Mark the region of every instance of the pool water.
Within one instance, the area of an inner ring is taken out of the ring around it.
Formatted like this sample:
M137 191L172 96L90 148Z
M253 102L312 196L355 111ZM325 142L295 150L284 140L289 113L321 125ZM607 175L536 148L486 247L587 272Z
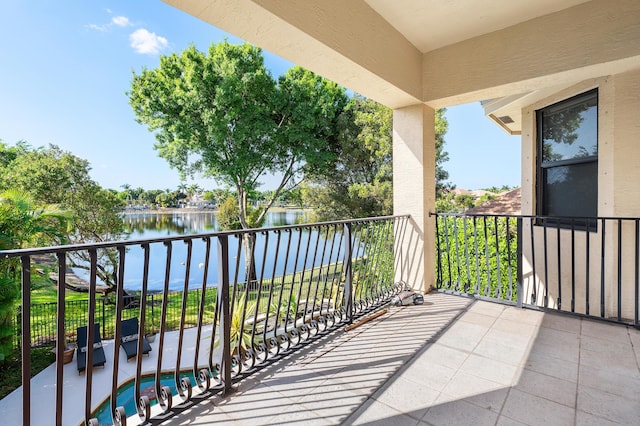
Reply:
M137 413L135 401L135 379L126 383L120 387L116 398L117 406L123 406L128 417ZM108 399L94 412L94 416L101 425L112 425L112 417L110 399ZM161 374L161 386L168 386L174 396L178 394L175 384L173 373ZM140 384L141 390L154 385L155 381L155 375L151 375L141 377ZM190 379L192 386L196 386L195 380L192 372L186 373L180 373L180 377L187 377ZM151 399L151 405L157 404L157 399Z

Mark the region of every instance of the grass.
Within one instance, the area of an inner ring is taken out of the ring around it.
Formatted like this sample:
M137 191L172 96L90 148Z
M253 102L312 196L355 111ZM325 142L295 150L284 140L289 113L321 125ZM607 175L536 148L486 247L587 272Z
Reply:
M22 362L20 349L16 348L4 361L0 362L0 400L22 385ZM32 348L31 353L31 377L36 375L54 362L55 362L55 355L51 351L51 347L44 347L40 348Z
M294 299L295 304L303 302L320 304L322 299L329 297L337 309L341 306L342 295L338 287L343 274L343 265L341 261L311 268L271 279L266 279L262 282L263 288L259 298L257 290L249 290L248 301L256 304L258 315L274 309L272 305L280 300L281 308L276 310L281 312L287 308L290 299ZM37 346L51 344L56 338L57 304L57 287L52 284L40 286L32 291L31 320L32 344ZM76 328L87 325L88 317L88 294L84 292L76 292L70 290L66 292L65 321L66 342L71 343L76 342ZM103 339L113 338L115 331L115 320L116 310L115 297L113 293L109 298L96 298L95 322L101 325L101 335ZM378 265L377 270L371 270L372 276L367 278L365 259L359 259L353 263L354 277L354 296L359 297L367 294L374 281L385 282L382 265ZM183 312L183 291L174 291L167 294L167 316L165 322L167 331L180 328L180 323ZM146 306L145 327L146 332L158 332L161 321L163 294L148 294ZM184 324L186 328L196 326L198 322L201 294L201 288L189 291L184 312ZM202 321L207 325L213 322L216 304L217 288L208 287L206 291L205 308ZM123 311L122 318L139 317L139 303L133 303ZM240 292L236 297L245 298L245 289L239 288ZM269 303L269 288L273 293L272 299Z
M31 303L34 304L48 303L57 302L58 293L57 286L51 284L31 291ZM66 290L65 295L65 300L88 300L88 293L84 292L80 292L71 290Z

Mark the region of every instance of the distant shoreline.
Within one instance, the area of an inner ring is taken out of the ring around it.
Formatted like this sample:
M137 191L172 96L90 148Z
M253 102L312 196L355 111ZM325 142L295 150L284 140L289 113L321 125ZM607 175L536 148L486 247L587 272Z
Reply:
M188 213L218 213L218 209L196 208L158 208L156 209L126 209L121 212L125 215L144 214L165 214ZM268 210L271 212L303 211L310 211L307 209L296 207L292 208L286 207L273 207Z

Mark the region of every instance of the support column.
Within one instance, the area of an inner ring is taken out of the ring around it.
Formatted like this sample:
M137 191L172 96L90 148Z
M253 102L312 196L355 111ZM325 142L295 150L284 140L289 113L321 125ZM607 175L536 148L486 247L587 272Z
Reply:
M412 219L397 253L400 257L399 268L396 272L396 279L402 279L414 289L426 292L435 286L435 218L429 216L429 212L435 211L435 110L429 107L421 104L393 110L393 169L394 215L410 214Z

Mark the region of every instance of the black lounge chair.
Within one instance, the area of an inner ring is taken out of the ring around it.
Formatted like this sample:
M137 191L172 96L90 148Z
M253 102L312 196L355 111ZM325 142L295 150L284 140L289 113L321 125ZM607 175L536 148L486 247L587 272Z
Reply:
M77 328L77 344L78 348L77 353L77 366L79 374L86 369L87 349L87 339L88 331L86 326ZM94 367L99 366L104 366L106 359L104 350L102 347L102 343L99 324L94 324L94 340L93 347L92 364Z
M121 346L125 350L128 360L136 356L138 347L138 335L139 323L137 317L136 317L121 321L122 335L120 340ZM152 348L147 340L143 335L142 340L142 354L148 354Z

